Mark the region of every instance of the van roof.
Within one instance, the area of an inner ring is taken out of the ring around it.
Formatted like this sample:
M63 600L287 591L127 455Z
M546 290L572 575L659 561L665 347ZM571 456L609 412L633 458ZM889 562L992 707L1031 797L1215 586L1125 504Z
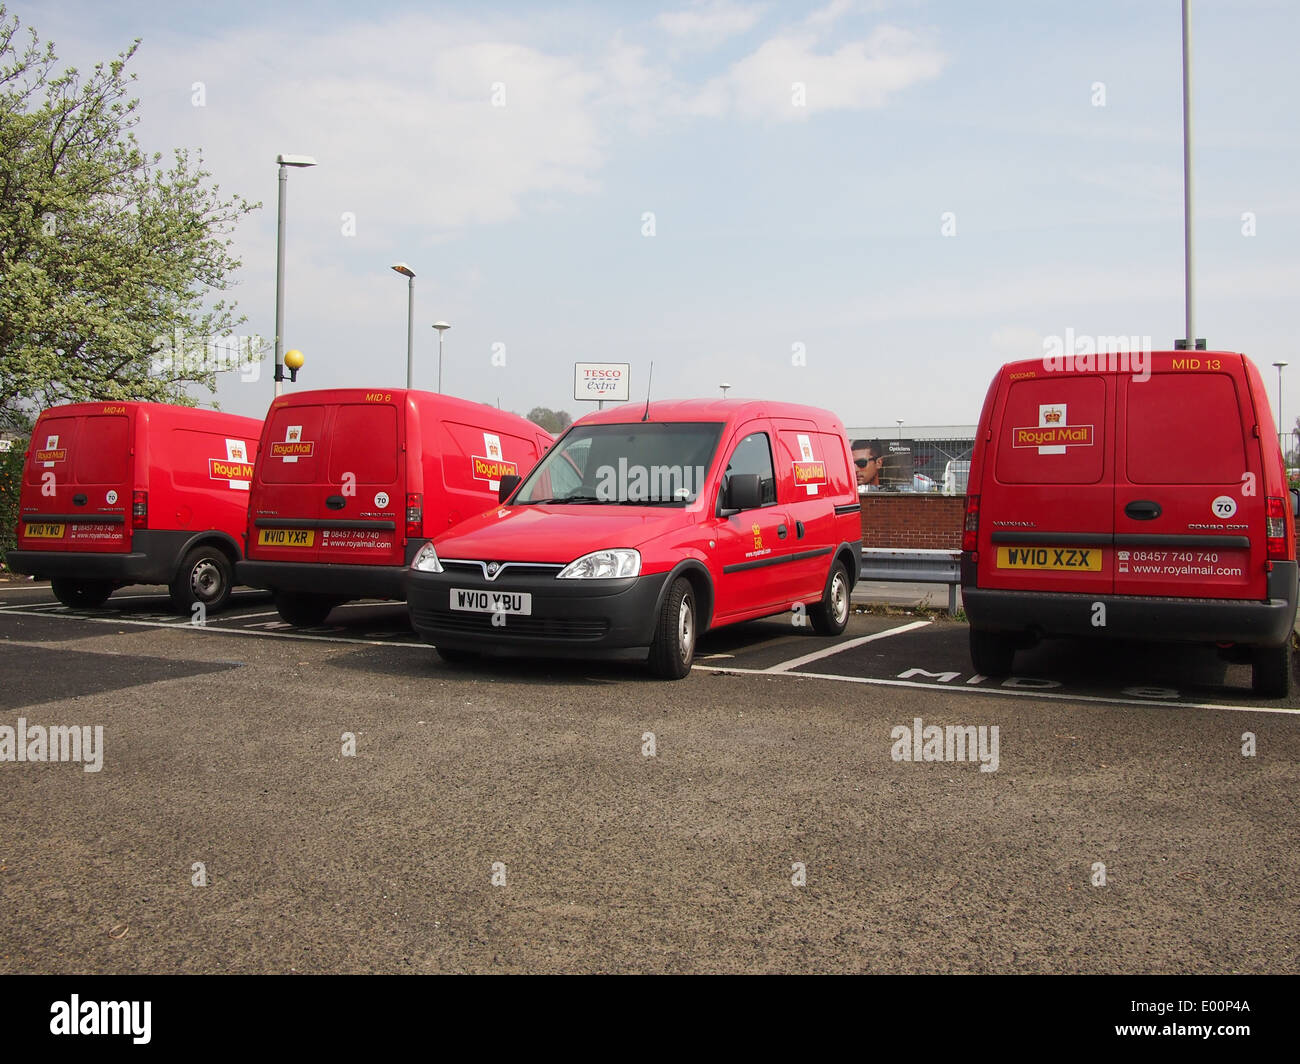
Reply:
M831 411L804 405L763 400L712 398L708 399L652 400L649 404L647 421L652 422L728 421L756 417L784 417L820 421L830 420L838 426L839 420ZM624 423L641 421L647 410L646 403L633 401L616 407L590 413L580 418L576 423L591 424Z
M490 405L445 394L414 389L379 387L355 387L351 388L321 389L296 391L276 398L271 405L272 412L282 407L295 405L363 402L379 393L394 404L400 404L409 399L421 406L435 405L445 410L482 417L486 414L515 421L527 421L519 415Z
M92 401L62 404L44 408L38 417L62 417L95 416L104 414L106 407L120 408L122 412L130 414L144 409L153 418L171 416L183 419L192 424L207 421L217 427L224 423L227 427L237 421L241 422L256 435L263 421L259 418L206 408L137 400L104 399Z
M1088 355L1064 354L1054 357L1049 355L1006 363L1002 368L1003 375L1032 372L1127 375L1134 372L1133 357L1149 360L1147 367L1151 369L1167 369L1169 360L1177 359L1217 357L1241 359L1245 357L1241 352L1222 350L1199 350L1193 351L1158 350L1146 352L1105 352Z

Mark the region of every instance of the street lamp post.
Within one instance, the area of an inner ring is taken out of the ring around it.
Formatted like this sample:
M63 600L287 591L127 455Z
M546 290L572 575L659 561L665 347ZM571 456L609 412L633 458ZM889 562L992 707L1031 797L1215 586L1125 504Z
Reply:
M1284 466L1286 463L1286 453L1284 441L1282 411L1282 370L1289 364L1284 361L1273 362L1278 371L1278 390L1277 409L1278 431L1279 446L1282 451Z
M284 308L283 301L285 262L285 226L287 175L287 167L305 168L318 165L313 157L304 155L281 154L277 156L278 166L277 258L274 357L274 390L277 397L282 394L282 383L284 379L283 352L283 320Z
M732 386L728 383L721 383L720 386L722 396L725 400L727 392Z
M413 333L414 311L414 286L415 274L405 262L400 262L392 265L391 269L408 278L408 325L407 348L407 367L406 386L408 390L412 388L413 374Z
M897 439L901 444L901 428L904 422L904 419L896 419L896 423L898 426L898 432Z
M443 343L443 334L452 326L444 321L440 321L433 324L433 328L438 331L439 335L438 379L438 391L441 395L442 389L442 365Z

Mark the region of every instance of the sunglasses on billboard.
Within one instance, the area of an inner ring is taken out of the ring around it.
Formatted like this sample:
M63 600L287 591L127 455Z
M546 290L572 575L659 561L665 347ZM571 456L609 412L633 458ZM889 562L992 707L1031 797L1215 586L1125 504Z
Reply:
M878 456L870 458L860 458L855 460L855 466L859 468L863 468L872 462L876 462L883 461L883 458Z

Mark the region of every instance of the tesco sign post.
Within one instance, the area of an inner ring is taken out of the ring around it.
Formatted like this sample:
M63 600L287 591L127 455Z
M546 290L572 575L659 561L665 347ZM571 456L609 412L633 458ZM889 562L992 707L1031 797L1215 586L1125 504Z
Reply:
M629 401L630 364L620 363L588 363L580 362L575 364L574 399L581 401L607 401L625 402Z

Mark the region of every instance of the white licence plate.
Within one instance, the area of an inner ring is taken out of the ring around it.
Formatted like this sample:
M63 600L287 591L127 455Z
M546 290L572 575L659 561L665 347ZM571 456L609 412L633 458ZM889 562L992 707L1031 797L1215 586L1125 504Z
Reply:
M450 593L450 609L462 611L496 613L525 616L531 615L531 594L503 591L466 590L451 588Z

